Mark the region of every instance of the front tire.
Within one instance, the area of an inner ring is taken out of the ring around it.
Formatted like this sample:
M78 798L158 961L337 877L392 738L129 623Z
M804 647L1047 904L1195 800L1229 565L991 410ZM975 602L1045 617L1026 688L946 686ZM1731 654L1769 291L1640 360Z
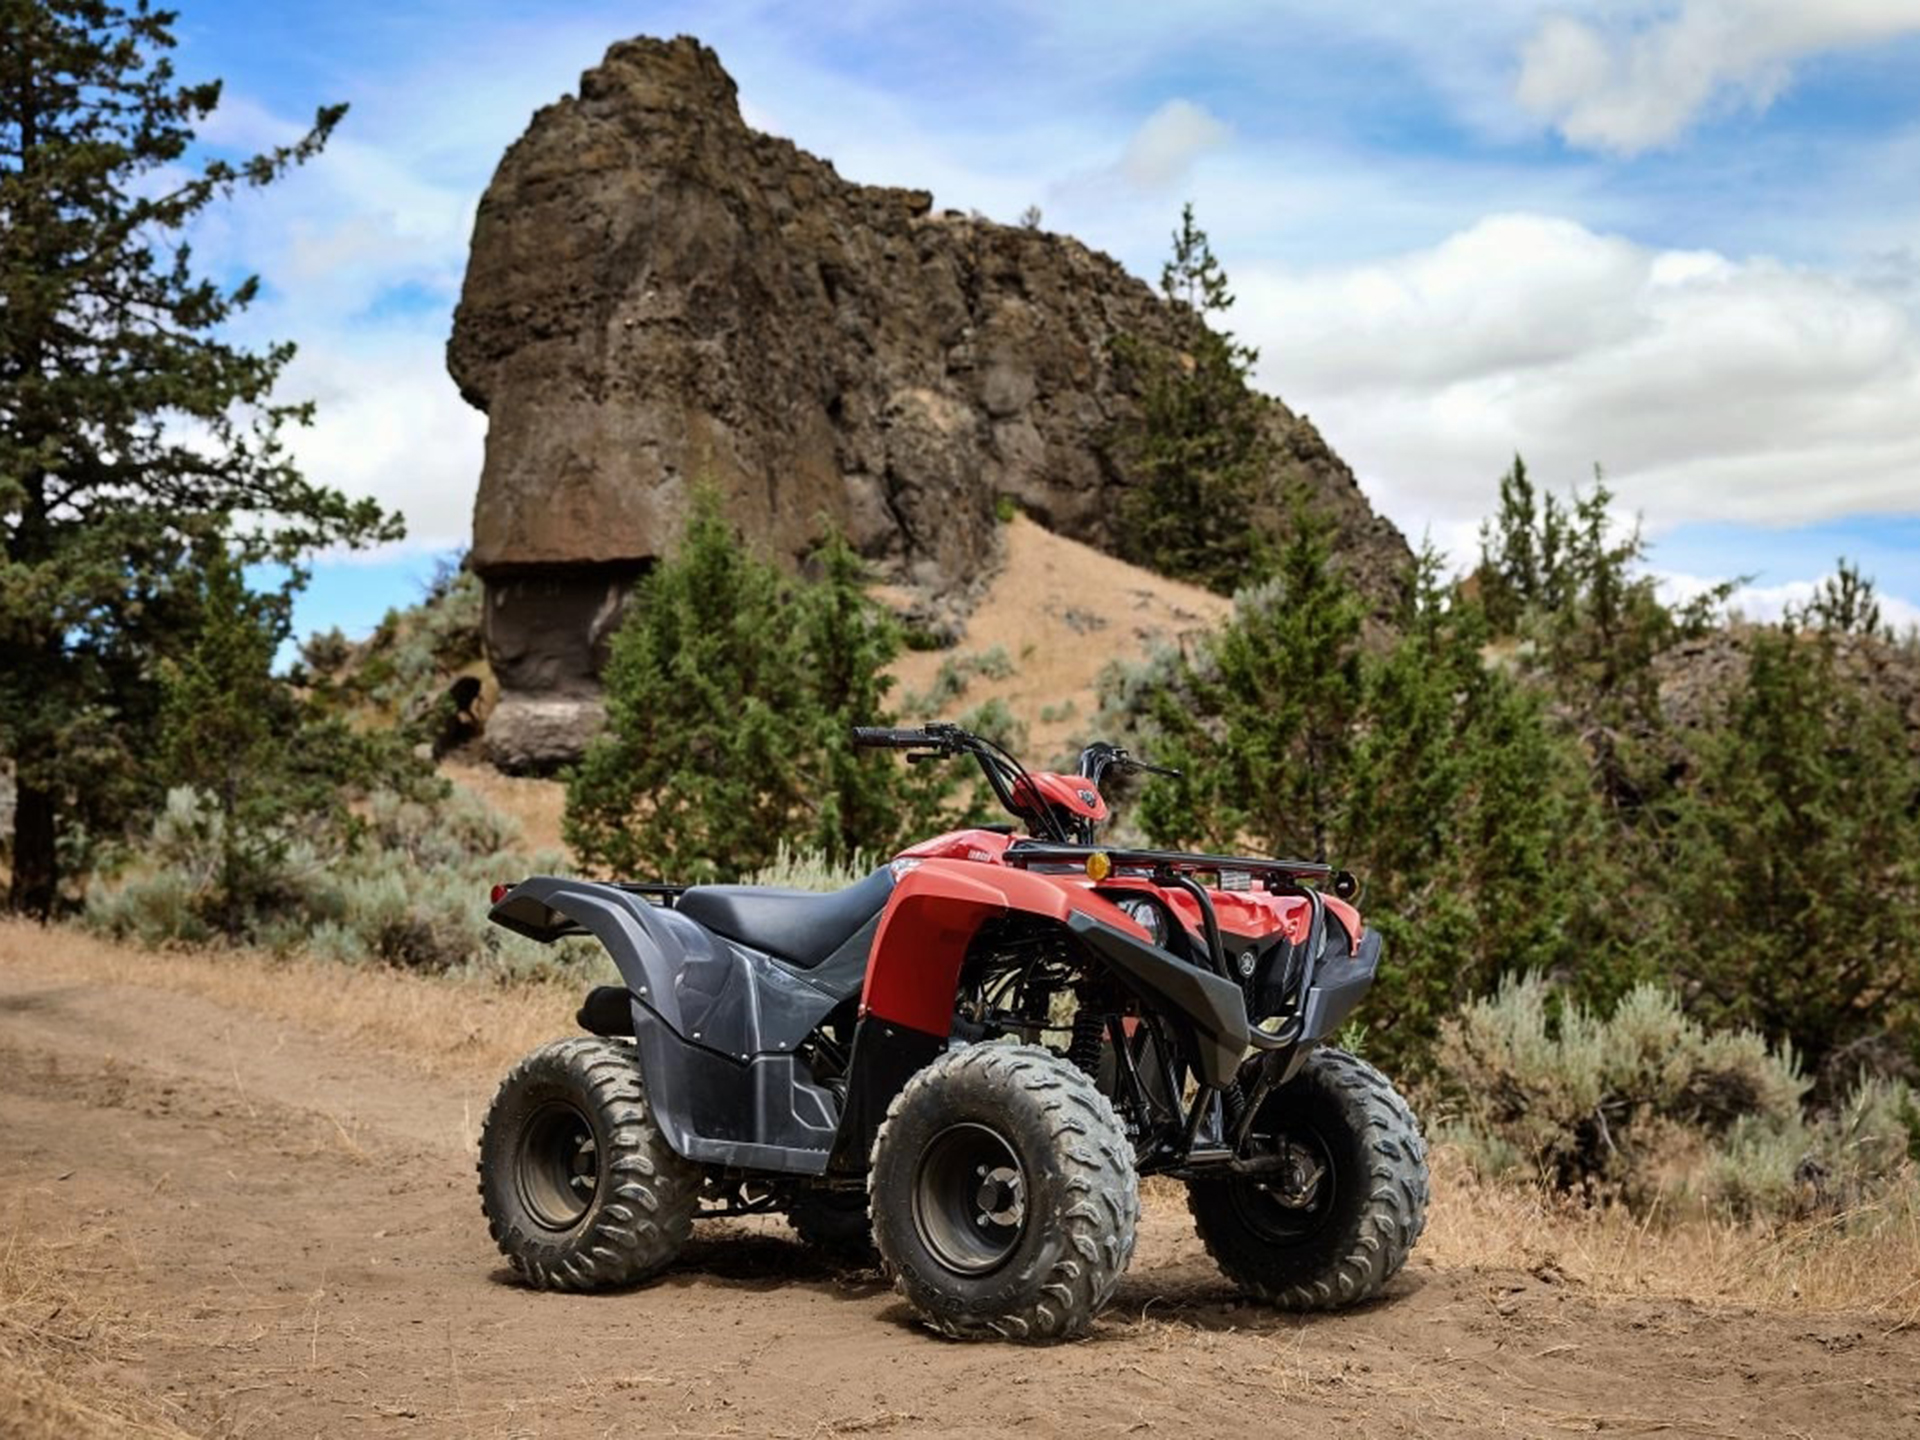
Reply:
M1290 1310L1335 1310L1369 1299L1400 1269L1424 1227L1429 1188L1425 1146L1412 1110L1381 1072L1342 1050L1321 1047L1310 1055L1297 1077L1270 1093L1254 1123L1255 1146L1285 1165L1271 1178L1237 1177L1189 1182L1189 1203L1200 1238L1222 1271L1243 1289L1272 1304Z
M634 1046L594 1037L551 1042L525 1057L502 1082L483 1125L479 1158L480 1193L492 1236L513 1266L538 1288L574 1290L610 1288L644 1281L670 1264L689 1238L702 1178L698 1168L669 1149L648 1109Z
M892 1103L873 1147L868 1188L875 1243L898 1288L928 1325L953 1338L1046 1342L1084 1334L1109 1299L1133 1252L1140 1203L1131 1149L1110 1104L1083 1072L1048 1050L1026 1045L981 1044L950 1052L918 1072Z

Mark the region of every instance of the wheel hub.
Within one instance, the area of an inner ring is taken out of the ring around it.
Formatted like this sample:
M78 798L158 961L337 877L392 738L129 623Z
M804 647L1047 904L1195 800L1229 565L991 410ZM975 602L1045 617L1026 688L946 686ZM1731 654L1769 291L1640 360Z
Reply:
M1027 1218L1024 1168L1006 1138L986 1124L963 1122L944 1129L928 1144L917 1165L912 1196L913 1221L920 1240L938 1263L960 1274L977 1275L995 1270L1013 1253L1024 1233Z
M1321 1182L1326 1173L1326 1166L1309 1150L1288 1140L1281 1147L1279 1172L1276 1183L1262 1187L1270 1190L1281 1204L1294 1208L1308 1209L1313 1205Z
M528 1214L541 1228L562 1233L575 1227L591 1207L599 1186L599 1155L592 1129L584 1113L571 1104L557 1101L544 1106L531 1117L523 1129L514 1168L516 1189Z
M1017 1227L1024 1216L1023 1180L1017 1168L1006 1166L990 1169L983 1164L975 1168L981 1181L975 1193L976 1223L982 1226L993 1225Z

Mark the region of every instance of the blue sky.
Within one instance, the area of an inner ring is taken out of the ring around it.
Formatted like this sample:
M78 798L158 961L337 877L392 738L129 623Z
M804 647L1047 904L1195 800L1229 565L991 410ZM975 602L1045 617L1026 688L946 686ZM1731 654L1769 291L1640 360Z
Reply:
M365 630L466 536L485 427L446 380L442 355L475 204L505 146L617 38L694 33L720 52L750 122L829 158L851 179L932 188L939 203L1012 221L1027 205L1151 279L1182 201L1191 198L1240 294L1229 325L1260 348L1262 382L1319 424L1388 516L1464 558L1513 452L1555 488L1584 482L1598 463L1677 590L1736 574L1755 577L1741 607L1762 614L1806 593L1842 552L1865 563L1903 624L1920 621L1920 0L1691 0L1393 5L994 3L956 6L849 0L831 7L768 4L279 3L182 0L180 71L225 78L228 99L206 138L239 149L291 134L319 103L346 99L354 108L328 152L286 185L243 199L195 238L211 264L260 269L268 289L246 327L301 343L288 390L318 399L322 418L295 446L311 475L399 506L412 538L385 554L322 560L299 623Z

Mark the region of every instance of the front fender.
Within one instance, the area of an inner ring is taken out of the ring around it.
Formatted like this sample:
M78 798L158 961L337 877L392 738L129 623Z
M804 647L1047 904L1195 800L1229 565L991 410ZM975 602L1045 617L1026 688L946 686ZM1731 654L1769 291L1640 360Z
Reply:
M1147 933L1114 905L1091 890L1076 876L1052 876L965 861L928 859L897 883L881 920L861 996L861 1013L944 1039L950 1033L960 970L973 937L985 921L1015 912L1066 923L1072 915L1083 915L1144 941Z

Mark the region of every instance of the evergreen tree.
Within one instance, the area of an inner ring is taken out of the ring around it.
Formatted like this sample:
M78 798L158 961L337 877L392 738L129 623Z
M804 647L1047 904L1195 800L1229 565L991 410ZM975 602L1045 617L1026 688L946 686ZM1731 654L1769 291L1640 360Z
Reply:
M585 863L629 876L696 882L730 877L768 864L805 798L802 765L812 711L799 660L796 606L778 570L741 546L710 491L697 499L680 547L636 585L603 674L608 726L568 777L564 837Z
M86 827L111 825L140 793L156 704L153 656L167 646L182 612L175 584L194 553L244 513L254 527L241 539L246 555L291 559L320 544L376 542L400 534L396 519L301 478L280 445L281 426L306 421L309 408L273 400L290 345L252 352L223 341L220 331L258 292L254 278L229 289L195 275L183 230L212 203L242 185L265 185L318 152L345 107L325 108L302 139L240 163L210 160L178 179L197 125L217 106L219 83L176 84L170 60L173 14L91 0L0 0L0 585L0 748L14 766L17 798L9 904L42 917L56 906L62 859Z
M866 593L871 577L865 564L836 529L811 559L818 578L799 592L798 638L813 726L807 756L813 795L811 842L834 864L844 863L857 851L885 850L931 830L952 789L951 774L931 765L909 769L891 753L855 748L850 738L853 725L886 726L895 722L885 699L894 682L885 669L899 656L903 642L899 622Z
M1920 781L1899 711L1842 666L1833 631L1800 631L1791 625L1751 634L1746 678L1729 700L1722 723L1695 740L1697 773L1665 838L1664 887L1671 915L1666 942L1695 1009L1716 1020L1750 1024L1776 1039L1790 1039L1814 1070L1844 1047L1889 1032L1903 1035L1912 1059L1920 1058L1920 827Z
M284 854L285 837L260 810L270 792L261 784L282 755L289 728L287 690L270 674L274 655L288 628L288 609L282 596L257 596L248 591L239 569L223 549L215 549L202 574L199 633L181 658L164 663L162 722L165 772L169 780L198 789L212 799L220 861L210 921L231 938L241 934L245 916Z
M1120 437L1120 453L1134 480L1120 506L1119 538L1122 555L1135 563L1227 593L1260 577L1266 566L1266 540L1251 515L1263 499L1272 456L1265 420L1266 401L1248 386L1257 351L1212 328L1209 318L1223 315L1235 303L1227 279L1189 205L1184 205L1172 256L1163 269L1160 289L1182 324L1180 348L1171 352L1132 337L1122 338L1116 349L1123 366L1138 378L1140 419Z
M1367 880L1366 914L1385 934L1390 958L1370 1012L1370 1043L1382 1053L1412 1064L1421 1059L1445 1016L1510 973L1555 969L1573 960L1568 923L1582 893L1563 867L1578 842L1585 798L1577 753L1549 727L1539 696L1516 678L1481 661L1488 628L1482 607L1440 579L1438 555L1428 548L1416 561L1397 641L1368 660L1339 854Z
M1274 579L1241 595L1233 619L1155 703L1156 758L1185 772L1180 778L1157 781L1143 795L1140 820L1157 842L1228 845L1247 840L1272 855L1326 856L1339 812L1361 685L1359 644L1365 610L1350 588L1331 566L1330 525L1301 502L1295 507L1293 529L1277 556Z
M603 675L609 724L568 778L564 834L584 862L623 874L703 881L747 874L770 864L781 841L817 846L836 864L858 851L888 853L897 842L934 822L951 781L932 769L908 770L893 756L851 746L852 725L890 725L885 668L900 652L899 626L866 592L866 568L841 536L832 533L811 561L819 579L795 584L744 546L721 514L715 495L700 495L681 546L636 586Z
M1884 640L1892 640L1892 629L1883 622L1876 584L1844 556L1837 560L1835 574L1821 582L1803 614L1792 618L1830 633L1862 635Z
M299 577L277 592L255 592L248 587L239 562L225 544L205 546L179 587L193 611L170 655L159 663L160 688L158 777L169 787L186 786L204 796L209 848L218 854L217 872L197 903L199 918L230 939L242 939L261 914L288 897L288 857L295 841L305 841L316 854L341 853L358 840L348 801L379 787L415 800L439 800L448 789L399 728L355 726L324 691L301 689L272 671L276 654L290 634L291 602Z

